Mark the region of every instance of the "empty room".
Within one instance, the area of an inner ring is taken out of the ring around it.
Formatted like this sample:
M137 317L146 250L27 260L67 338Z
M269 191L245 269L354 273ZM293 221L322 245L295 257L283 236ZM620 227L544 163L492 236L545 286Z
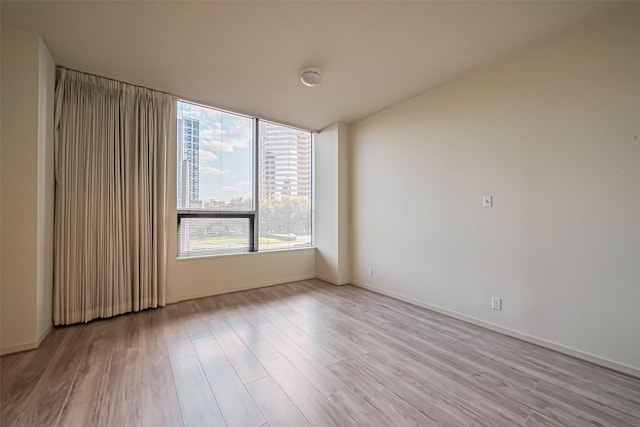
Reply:
M5 1L0 2L1 25L0 210L0 426L249 426L640 426L640 1Z

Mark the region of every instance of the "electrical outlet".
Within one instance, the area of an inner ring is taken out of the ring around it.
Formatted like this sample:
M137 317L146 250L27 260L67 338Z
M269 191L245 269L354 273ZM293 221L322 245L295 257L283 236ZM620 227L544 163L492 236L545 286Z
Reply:
M491 306L492 310L502 310L502 299L498 297L492 297L491 300Z
M373 270L370 266L367 271L368 272L368 276L373 276Z

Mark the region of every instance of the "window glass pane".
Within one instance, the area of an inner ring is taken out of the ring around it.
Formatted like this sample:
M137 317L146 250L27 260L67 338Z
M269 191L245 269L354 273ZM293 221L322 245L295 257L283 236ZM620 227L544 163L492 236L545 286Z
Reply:
M237 210L244 211L253 209L253 119L181 101L178 101L177 110L178 123L177 204L178 209Z
M179 256L194 256L212 254L245 252L249 252L249 219L241 218L182 218L178 230L178 252Z
M259 121L259 250L267 250L311 246L311 133L267 122Z

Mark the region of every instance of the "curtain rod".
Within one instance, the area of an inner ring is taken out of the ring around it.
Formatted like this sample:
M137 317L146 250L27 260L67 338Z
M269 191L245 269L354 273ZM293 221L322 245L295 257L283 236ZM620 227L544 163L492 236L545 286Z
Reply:
M94 76L116 82L125 84L136 87L159 92L173 97L182 100L208 108L215 109L224 112L232 114L240 115L251 118L256 118L259 120L283 126L313 133L319 133L319 131L298 126L267 118L259 117L251 114L247 114L215 106L196 100L191 100L185 97L168 92L151 88L145 86L111 78L96 74L94 74L63 66L58 65L56 70L67 70L87 75Z

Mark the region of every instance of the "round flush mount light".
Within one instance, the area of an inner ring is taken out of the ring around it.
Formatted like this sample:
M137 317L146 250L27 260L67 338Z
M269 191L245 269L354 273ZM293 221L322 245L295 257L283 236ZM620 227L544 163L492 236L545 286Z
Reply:
M319 68L310 67L309 68L305 68L301 70L301 80L304 85L310 87L315 87L320 83L322 79Z

